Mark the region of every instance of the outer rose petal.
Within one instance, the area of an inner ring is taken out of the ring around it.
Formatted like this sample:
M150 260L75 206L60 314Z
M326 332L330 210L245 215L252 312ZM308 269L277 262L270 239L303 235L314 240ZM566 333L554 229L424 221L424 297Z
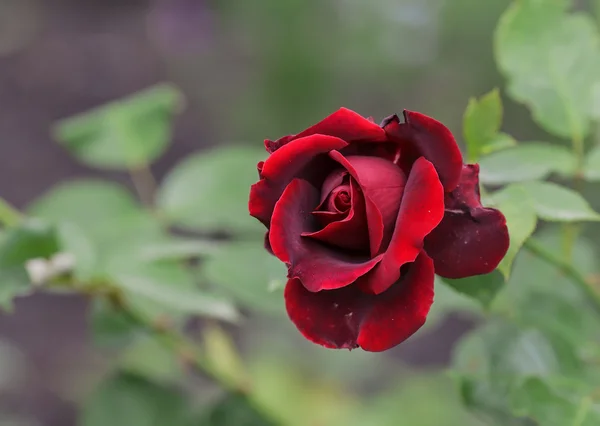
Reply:
M482 207L480 203L478 175L479 165L464 165L460 182L455 190L446 195L446 210L444 218L440 224L425 240L425 250L434 259L436 273L446 278L459 278L488 273L494 270L507 252L509 245L509 236L505 218L500 211L494 209Z
M347 146L347 142L335 137L320 135L315 135L309 137L297 139L283 147L269 157L264 163L260 172L262 180L251 186L249 204L250 214L261 221L267 228L276 203L286 186L318 155ZM323 170L310 170L307 172L318 173L323 173Z
M434 268L430 258L423 251L401 279L385 292L379 295L366 295L353 285L336 290L313 293L307 291L299 280L289 280L285 290L286 309L290 318L305 337L313 342L329 348L341 348L352 349L360 346L367 351L382 351L392 348L408 338L424 324L433 300Z
M305 287L312 292L335 289L349 285L372 269L382 259L381 255L371 259L365 256L346 254L341 250L332 249L310 238L300 236L304 232L316 231L315 219L312 215L313 208L317 205L320 195L319 191L306 181L299 179L294 179L288 186L277 203L272 217L269 235L272 251L278 258L289 266L288 278L299 278Z
M275 141L265 140L265 147L269 153L272 153L293 140L315 134L320 134L338 137L348 142L364 141L383 142L387 139L385 133L381 127L368 119L351 110L345 108L341 108L327 117L320 122L312 126L296 135L291 135L283 137Z
M400 123L398 116L393 114L382 122L382 126L391 140L397 142L401 145L402 153L401 161L409 160L407 166L419 156L423 156L435 166L445 190L450 191L454 189L458 183L460 178L462 165L462 154L450 130L441 123L421 113L404 110L405 123Z
M391 242L383 254L383 259L370 273L361 278L357 284L366 292L376 294L382 293L400 277L400 269L404 264L414 261L421 251L423 246L425 237L441 222L444 212L443 189L433 165L422 156L415 163L408 178L404 191Z

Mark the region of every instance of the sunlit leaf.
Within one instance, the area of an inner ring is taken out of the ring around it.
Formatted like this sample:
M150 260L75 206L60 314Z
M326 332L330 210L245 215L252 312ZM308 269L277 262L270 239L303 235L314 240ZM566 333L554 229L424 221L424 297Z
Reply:
M264 160L267 155L262 148L252 148L241 146L230 146L216 149L189 157L176 167L166 178L158 194L157 201L163 215L176 225L208 231L216 230L235 231L254 231L261 228L256 220L248 215L248 201L250 186L258 180L257 166L258 160Z
M483 184L496 185L517 182L543 179L554 172L566 175L573 175L576 165L576 159L568 148L539 142L530 142L491 154L482 158L479 162L481 168L480 179Z
M178 90L167 84L161 84L147 89L120 100L113 102L76 116L68 118L58 123L54 130L54 137L81 161L88 165L101 168L118 169L135 168L149 164L161 155L168 145L171 135L171 122L174 114L181 108L182 96Z
M594 114L593 101L593 89L599 83L600 56L598 30L591 17L582 13L566 13L567 8L572 4L570 0L521 0L514 2L501 18L495 34L495 53L498 64L508 79L508 93L516 100L525 104L531 108L535 120L546 130L559 136L581 140L587 135Z

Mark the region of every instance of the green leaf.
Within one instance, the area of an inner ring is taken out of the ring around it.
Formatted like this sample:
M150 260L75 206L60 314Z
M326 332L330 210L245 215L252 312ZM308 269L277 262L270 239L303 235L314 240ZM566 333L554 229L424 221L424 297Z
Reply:
M591 181L600 181L600 146L595 146L588 154L585 160L583 171L585 179Z
M63 250L73 254L76 260L75 273L81 279L104 275L115 263L128 264L142 261L143 252L149 244L158 245L169 238L158 219L149 212L142 210L127 190L117 184L102 181L82 180L59 185L31 205L29 209L32 215L43 218L58 225L60 239Z
M494 271L488 274L475 276L459 279L455 279L443 278L443 281L459 292L477 300L485 307L489 307L496 294L502 287L504 283L504 279L498 271Z
M595 221L600 220L600 215L592 209L586 200L578 193L572 190L550 182L528 182L520 185L528 194L532 201L535 210L538 216L542 219L550 221L570 222L585 221Z
M595 426L600 424L600 405L594 404L590 395L577 398L572 395L561 395L553 389L545 382L538 378L528 378L512 395L511 404L515 414L533 419L541 425L548 426Z
M481 148L481 155L487 155L497 151L503 150L517 145L517 141L511 136L505 133L499 132L494 137L483 146Z
M195 424L205 426L274 426L277 424L268 419L253 406L246 396L239 394L228 393L219 401L207 410L202 419Z
M202 267L201 272L209 282L214 284L226 294L235 298L238 302L256 310L267 313L282 313L284 305L281 291L268 291L273 287L282 288L287 281L287 271L283 263L265 250L262 243L257 241L252 243L233 243L223 247L208 258Z
M103 298L93 299L89 313L89 321L94 342L97 346L118 347L130 342L141 330L139 324L133 322L129 315Z
M8 230L0 242L0 308L10 310L12 306L12 301L15 297L27 294L32 291L31 281L25 265L29 259L48 258L59 250L54 229L43 222L32 220L25 223L18 228L12 228Z
M248 201L250 186L258 180L256 164L267 156L263 150L241 146L231 146L216 149L189 157L174 169L166 178L158 194L157 201L162 214L175 224L184 227L209 231L213 230L240 231L254 231L261 228L256 220L248 215Z
M500 128L502 121L502 103L498 89L495 89L478 99L470 98L469 102L463 118L463 131L467 148L467 156L470 162L474 162L478 160L480 154L486 145L494 140Z
M171 136L171 123L173 115L182 107L182 94L170 84L161 84L82 114L58 122L54 130L54 137L77 158L85 164L99 168L118 169L132 169L148 165L162 154L167 147Z
M182 365L179 361L176 353L167 347L154 336L146 335L140 335L136 340L131 343L120 356L118 362L120 369L124 372L148 379L157 383L174 383L182 377L183 373Z
M188 411L185 400L180 393L170 388L153 383L145 379L129 374L121 374L109 378L98 387L85 402L81 413L80 424L84 426L166 426L188 426Z
M155 318L165 315L201 315L226 321L235 322L240 317L234 306L223 298L210 294L197 288L192 278L186 270L177 263L166 263L139 265L128 270L123 269L115 270L110 274L116 283L128 296L129 303L133 304L145 314Z
M31 204L27 210L30 215L41 218L54 223L71 222L85 229L96 226L105 222L110 222L123 216L134 213L140 209L131 193L118 184L99 180L85 179L60 184L54 187L48 192Z
M505 256L498 266L498 270L503 274L505 279L508 280L512 267L513 260L527 239L531 236L535 229L537 224L537 218L535 210L528 193L521 187L516 185L511 185L493 195L495 204L505 216L510 238L510 243L509 248Z
M589 16L581 13L566 14L566 10L572 3L568 0L521 0L514 2L501 18L495 34L495 55L499 66L508 79L508 93L516 100L530 107L534 118L544 129L556 135L571 139L581 140L589 133L590 121L594 117L593 93L599 82L600 57L598 31L594 22Z
M569 176L574 174L576 166L576 158L567 148L540 142L531 142L485 156L479 162L481 168L480 179L483 184L494 185L499 185L508 183L544 179L554 172Z

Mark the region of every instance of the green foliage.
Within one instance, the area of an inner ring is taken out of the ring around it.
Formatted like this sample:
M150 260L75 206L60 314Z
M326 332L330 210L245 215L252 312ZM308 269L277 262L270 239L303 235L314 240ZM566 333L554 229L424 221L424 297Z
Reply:
M529 106L536 121L546 130L559 136L580 141L589 133L590 122L594 117L593 94L599 83L600 56L598 30L590 17L582 13L566 13L572 1L566 0L519 0L512 3L499 22L495 36L495 55L500 68L508 80L508 92L512 98Z
M255 220L248 215L248 197L250 186L258 180L256 164L267 156L263 149L233 146L222 148L216 148L209 152L195 155L188 158L174 169L166 178L158 194L158 206L162 214L175 224L182 227L207 231L216 230L227 230L233 232L253 231L259 228Z
M600 220L600 215L591 208L586 200L578 193L565 187L549 182L528 182L521 185L526 192L539 218L549 221L567 222L588 221L595 221Z
M97 388L86 402L81 413L80 424L84 426L104 426L108 425L121 426L162 426L166 425L179 426L189 426L189 414L184 397L177 391L168 387L156 384L135 375L127 374L118 374L108 378Z
M498 267L498 270L504 275L505 279L509 279L513 260L525 242L533 233L537 224L537 216L533 204L530 200L529 195L522 187L515 185L507 187L501 191L494 194L494 198L496 205L504 215L506 219L510 238L510 243L508 251Z
M596 146L588 155L586 158L583 171L585 179L592 181L600 181L600 146Z
M557 173L564 176L571 176L575 173L576 161L575 157L567 148L540 142L532 142L523 144L498 152L493 153L484 157L480 160L481 171L480 176L481 184L498 185L516 182L546 179L552 173Z
M504 282L502 275L498 271L494 271L488 274L475 276L459 279L452 279L444 278L443 281L456 290L461 293L476 299L486 308L490 306L496 294L501 288Z
M221 400L211 407L198 424L206 426L275 426L276 424L264 418L252 405L246 396L239 394L226 394Z
M499 132L502 121L502 103L498 89L495 89L490 92L479 99L471 98L468 105L463 118L463 131L467 149L467 157L469 162L476 162L480 156L515 145L517 143L510 136Z
M9 229L0 241L0 297L0 308L11 309L13 299L18 296L26 294L32 291L31 280L26 267L26 261L33 259L47 259L58 251L55 230L43 222L35 221L29 221L16 228Z
M254 242L230 244L208 257L200 272L205 276L207 281L216 285L221 291L232 296L242 304L251 308L270 313L283 313L283 299L281 290L286 283L286 268L279 260L265 250L259 240Z
M85 113L69 118L58 123L54 130L54 136L67 150L85 164L95 167L111 169L134 169L148 165L162 154L170 143L171 119L182 103L182 95L172 85L162 84Z

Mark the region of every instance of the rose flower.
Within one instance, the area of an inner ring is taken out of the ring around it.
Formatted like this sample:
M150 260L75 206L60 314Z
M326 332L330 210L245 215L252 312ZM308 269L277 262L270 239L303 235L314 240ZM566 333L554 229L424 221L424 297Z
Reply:
M362 348L368 351L382 351L397 345L409 337L423 325L433 302L435 273L446 278L459 278L488 273L495 269L508 249L509 241L505 218L498 210L481 207L479 194L478 165L464 165L459 148L451 132L440 122L417 112L404 111L404 123L394 114L378 125L350 110L343 108L299 134L264 141L270 157L258 164L259 181L250 188L249 212L267 227L265 247L288 266L288 280L285 290L285 302L289 317L307 339L329 348Z

